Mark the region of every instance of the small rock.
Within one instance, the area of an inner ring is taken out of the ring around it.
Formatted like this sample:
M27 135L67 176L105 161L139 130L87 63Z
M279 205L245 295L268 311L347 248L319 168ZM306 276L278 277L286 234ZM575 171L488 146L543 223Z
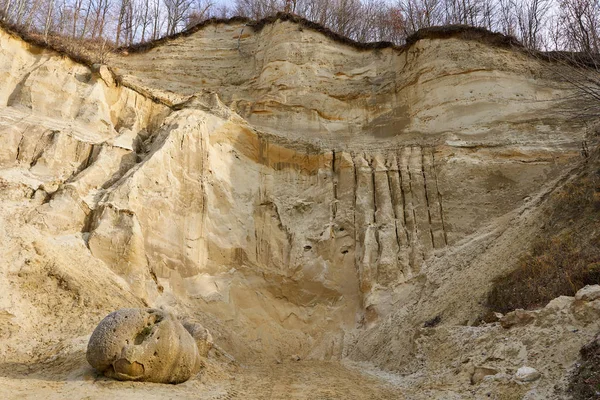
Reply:
M550 312L555 312L567 309L571 306L573 301L573 297L565 296L560 296L550 301L544 308L546 310Z
M515 377L516 379L522 382L531 382L536 380L540 378L541 374L535 369L530 367L524 366L520 368L516 371Z
M108 86L113 87L115 86L115 82L113 74L107 66L103 64L93 64L91 68L92 71L97 73L100 77Z
M576 293L575 298L577 300L589 301L593 301L599 299L600 299L600 285L588 285L581 289Z
M292 355L291 358L292 361L300 361L301 359L302 358L298 355Z
M510 375L506 373L499 373L490 377L496 382L509 383L512 377Z
M485 323L494 323L499 321L503 316L503 314L497 312L489 311L481 317L481 321Z
M528 324L534 320L535 318L533 314L522 309L517 309L517 310L510 312L500 319L500 323L503 328L508 329L512 327L519 326L523 326Z
M108 86L112 87L116 86L115 80L114 79L113 74L106 65L102 65L99 70L99 74L102 79Z
M471 384L477 384L483 381L486 376L494 375L498 373L499 371L495 369L486 367L475 367L474 371L471 376Z
M198 349L199 355L203 357L207 357L209 352L213 348L214 342L212 336L208 330L202 326L198 321L188 320L183 323L184 328L188 331L195 341Z

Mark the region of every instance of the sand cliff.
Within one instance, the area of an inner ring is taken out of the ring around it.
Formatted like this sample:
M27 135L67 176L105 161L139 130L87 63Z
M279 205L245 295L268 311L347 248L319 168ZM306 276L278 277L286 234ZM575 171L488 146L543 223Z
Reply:
M505 333L466 327L483 313L482 302L493 279L509 271L543 223L543 210L547 197L579 168L586 126L562 113L572 88L552 73L551 66L520 51L457 38L423 39L406 48L358 49L289 21L278 21L255 31L242 23L214 24L146 51L110 55L106 65L90 68L0 30L0 228L1 244L0 297L0 359L4 366L42 362L75 340L71 354L78 354L79 338L86 337L105 314L119 307L149 305L196 317L210 330L220 348L242 364L271 363L297 355L302 359L359 361L418 377L427 365L438 372L449 366L465 345L446 338L484 337L486 347ZM578 347L594 334L599 325L587 316L576 323L581 334L573 338L569 330L555 335L556 342L570 340L572 351L558 356L566 368L547 373L532 396L548 396L551 381L564 378L567 365L576 359ZM424 378L438 396L443 385L463 396L471 382L460 374L455 385ZM428 343L423 344L422 323L439 315L442 323ZM85 374L80 358L74 357L59 373ZM443 363L432 347L435 342L452 343ZM512 390L508 383L487 381L496 390ZM518 348L519 362L532 362L523 351ZM540 332L524 332L524 344ZM3 380L18 387L10 373Z

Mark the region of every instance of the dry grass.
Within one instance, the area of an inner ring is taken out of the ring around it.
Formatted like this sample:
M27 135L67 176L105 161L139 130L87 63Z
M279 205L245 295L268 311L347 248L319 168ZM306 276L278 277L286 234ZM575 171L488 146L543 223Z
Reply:
M488 307L493 311L508 312L518 308L529 309L543 306L553 299L561 295L573 296L579 289L589 284L600 284L600 164L596 157L596 162L590 162L585 172L555 195L553 200L554 206L548 213L548 221L543 232L532 245L530 251L519 259L517 269L496 281L488 297Z
M406 39L406 43L409 47L418 41L424 39L437 39L458 38L464 40L469 40L481 42L495 47L508 48L523 48L523 46L516 38L496 32L492 32L484 28L464 25L449 25L445 26L440 26L425 28L421 29Z
M18 37L27 43L39 48L53 51L76 62L90 67L94 64L101 64L105 62L105 58L114 48L111 43L104 40L75 39L68 37L56 35L52 35L46 38L41 33L27 31L20 27L9 23L0 19L0 28L12 35Z

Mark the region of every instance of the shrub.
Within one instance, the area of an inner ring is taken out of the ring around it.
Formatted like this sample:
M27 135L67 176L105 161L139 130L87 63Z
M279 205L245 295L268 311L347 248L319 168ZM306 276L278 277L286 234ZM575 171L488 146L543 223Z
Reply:
M585 285L600 283L600 171L588 171L563 188L553 199L554 206L548 214L548 220L544 232L532 245L528 253L519 258L516 269L511 273L496 280L488 296L487 304L490 309L505 313L518 308L529 309L545 306L550 300L562 295L572 296Z
M597 335L591 342L582 347L580 351L581 359L576 365L572 375L568 390L573 400L581 400L600 399L600 335Z

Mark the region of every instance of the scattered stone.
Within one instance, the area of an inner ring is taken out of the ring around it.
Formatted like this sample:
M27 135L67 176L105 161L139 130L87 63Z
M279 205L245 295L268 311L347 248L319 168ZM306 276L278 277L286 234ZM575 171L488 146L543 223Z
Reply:
M441 321L441 315L438 315L428 320L424 323L424 327L427 328L432 328L438 325Z
M120 380L128 380L164 383L182 383L200 371L201 363L196 343L191 335L175 317L163 311L149 308L147 309L121 309L110 314L102 320L91 335L88 345L86 357L91 366L108 377Z
M298 355L292 355L291 357L292 361L300 361L301 359L302 358Z
M98 73L100 77L109 87L113 87L116 85L113 74L107 66L103 64L93 64L91 68L92 71Z
M486 376L495 375L500 371L497 370L492 368L484 367L475 367L474 371L471 376L471 384L478 384L483 381Z
M481 322L486 323L493 323L497 322L504 316L503 314L498 312L494 312L490 310L491 311L486 312L480 319Z
M188 331L195 341L198 349L199 355L206 358L209 352L213 347L214 343L212 336L208 330L202 325L199 322L188 320L183 323L184 328Z
M518 309L507 314L500 319L500 323L503 328L508 329L517 326L523 326L528 324L534 320L535 318L533 314L522 309Z
M546 311L554 313L564 310L568 308L572 305L574 298L569 296L559 296L548 303L544 308Z
M498 373L498 374L491 376L492 380L498 382L507 383L511 381L512 376L506 373Z
M524 366L520 368L516 371L515 377L516 379L522 382L531 382L536 380L540 378L541 374L535 369L530 367Z
M576 293L575 298L577 300L589 301L593 301L599 299L600 299L600 285L588 285L581 289Z

